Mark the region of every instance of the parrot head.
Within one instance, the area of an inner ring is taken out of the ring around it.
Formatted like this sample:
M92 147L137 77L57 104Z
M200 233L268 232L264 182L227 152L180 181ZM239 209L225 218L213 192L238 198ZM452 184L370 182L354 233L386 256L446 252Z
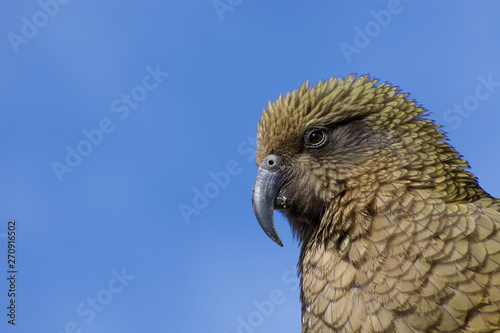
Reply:
M301 242L307 241L311 235L321 229L325 235L334 233L348 234L357 228L368 227L359 225L348 216L341 216L332 221L336 202L348 195L353 208L358 207L356 216L375 215L377 208L370 202L381 185L397 180L407 182L410 188L433 188L447 194L449 198L465 201L477 199L478 195L464 189L468 183L477 186L475 177L463 169L469 166L447 142L443 133L431 120L425 119L426 112L405 94L400 93L397 87L363 76L350 75L346 78L333 78L310 87L307 81L298 89L279 98L264 110L258 127L256 160L259 170L254 184L252 197L254 213L261 227L272 240L282 247L282 243L274 225L273 210L279 210L287 217L294 232Z

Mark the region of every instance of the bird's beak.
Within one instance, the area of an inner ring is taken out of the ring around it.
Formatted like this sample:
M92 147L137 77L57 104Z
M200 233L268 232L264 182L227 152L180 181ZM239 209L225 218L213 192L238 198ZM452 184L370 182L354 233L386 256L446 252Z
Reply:
M273 213L273 208L280 208L278 194L282 185L283 179L283 174L281 170L283 163L282 159L278 155L271 154L265 159L259 167L258 174L254 183L253 189L252 202L255 215L260 225L266 234L276 243L281 246L284 246L276 230L274 222Z

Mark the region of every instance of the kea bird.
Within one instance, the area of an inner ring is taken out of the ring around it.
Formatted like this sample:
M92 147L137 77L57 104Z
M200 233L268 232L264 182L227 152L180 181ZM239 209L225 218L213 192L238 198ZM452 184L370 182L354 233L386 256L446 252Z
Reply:
M280 97L263 112L258 128L256 162L259 167L252 194L254 213L265 233L277 244L283 246L274 225L273 209L284 213L301 245L298 269L301 284L302 332L312 333L331 332L500 332L500 199L493 198L479 186L476 177L468 171L469 165L455 149L447 143L445 135L434 122L426 118L426 111L395 86L364 76L351 75L346 78L333 78L310 87L307 81L299 89Z

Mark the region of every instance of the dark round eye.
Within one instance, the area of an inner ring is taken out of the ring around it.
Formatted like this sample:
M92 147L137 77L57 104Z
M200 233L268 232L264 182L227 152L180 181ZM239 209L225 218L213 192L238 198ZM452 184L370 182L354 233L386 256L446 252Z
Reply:
M326 132L322 130L311 130L306 134L305 141L308 146L315 147L319 146L319 145L325 141L326 137Z

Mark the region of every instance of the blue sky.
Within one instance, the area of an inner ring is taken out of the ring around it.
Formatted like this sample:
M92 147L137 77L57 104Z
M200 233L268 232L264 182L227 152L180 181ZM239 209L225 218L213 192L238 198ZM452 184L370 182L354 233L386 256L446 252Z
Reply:
M448 132L452 144L467 158L485 191L500 197L500 130L500 48L498 2L407 1L335 2L221 0L217 1L39 1L3 1L0 7L0 103L1 107L0 216L0 328L1 332L245 332L300 332L300 308L295 267L299 250L284 218L276 216L276 225L285 246L281 249L263 234L252 212L251 193L257 170L253 158L257 125L266 103L308 80L312 82L353 73L368 74L399 86L430 111L430 116ZM7 231L9 219L16 219L16 326L8 325Z

